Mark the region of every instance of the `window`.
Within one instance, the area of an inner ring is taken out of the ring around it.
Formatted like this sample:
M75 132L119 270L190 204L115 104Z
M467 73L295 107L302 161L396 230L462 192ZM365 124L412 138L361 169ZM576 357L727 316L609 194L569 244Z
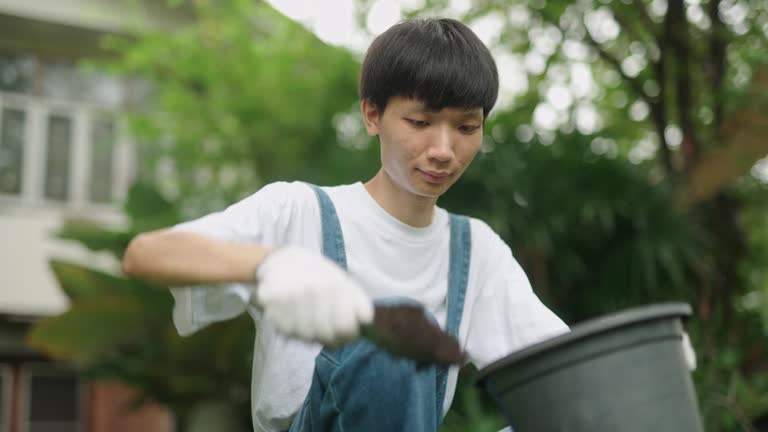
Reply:
M82 432L81 420L82 402L81 385L78 377L71 372L60 370L37 367L33 369L26 369L26 378L25 387L26 402L22 412L21 432Z
M73 64L51 63L45 63L41 65L44 71L42 75L41 84L42 95L60 100L68 100L88 103L111 109L119 107L126 99L125 90L125 83L120 78L93 71L85 71Z
M22 172L22 166L24 154L24 147L23 142L26 118L25 112L17 109L3 108L0 112L0 193L18 195L21 193Z
M38 62L33 56L4 55L0 55L0 91L6 91L24 93L28 93L32 91L34 84Z
M113 204L125 194L134 176L133 144L117 120L121 109L131 103L136 106L146 96L141 91L141 81L119 78L96 71L85 71L73 64L48 62L34 56L13 56L0 53L0 200L20 204L53 204L53 209L62 205L71 208L89 207L97 211L113 208Z
M70 164L72 141L72 121L69 117L57 115L51 115L48 119L48 128L46 152L45 191L45 197L49 199L64 201L69 197Z
M89 195L90 201L100 203L108 203L112 201L112 186L113 158L115 142L115 122L109 117L103 116L93 118L91 130L91 166L90 191Z

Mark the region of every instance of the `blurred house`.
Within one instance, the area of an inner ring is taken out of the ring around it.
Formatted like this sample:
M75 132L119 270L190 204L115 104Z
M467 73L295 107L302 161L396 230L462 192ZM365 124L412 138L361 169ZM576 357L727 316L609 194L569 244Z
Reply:
M50 237L65 217L89 217L117 226L124 223L119 208L136 168L133 145L116 113L141 101L143 88L139 81L123 80L101 74L82 72L75 64L83 58L101 55L99 40L106 34L129 35L139 28L170 29L184 21L183 12L165 9L166 2L127 0L0 0L0 432L31 432L172 431L173 419L161 406L151 406L132 412L127 407L132 391L116 383L85 384L67 365L57 364L23 345L23 334L33 320L65 310L68 305L47 264L49 257L61 257L113 269L117 264L111 259Z

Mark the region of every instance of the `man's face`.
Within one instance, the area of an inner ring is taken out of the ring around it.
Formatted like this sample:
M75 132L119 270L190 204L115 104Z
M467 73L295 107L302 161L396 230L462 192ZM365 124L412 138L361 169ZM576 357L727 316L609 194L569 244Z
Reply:
M483 134L483 108L464 109L460 108L445 108L439 111L429 110L421 101L400 97L392 97L383 113L367 101L360 102L367 131L371 135L378 135L380 139L382 165L385 172L395 185L418 196L437 198L459 179L479 150Z

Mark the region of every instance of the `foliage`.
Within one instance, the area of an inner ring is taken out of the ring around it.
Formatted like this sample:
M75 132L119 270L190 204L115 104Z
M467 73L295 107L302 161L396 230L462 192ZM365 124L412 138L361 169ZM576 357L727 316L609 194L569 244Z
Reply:
M768 407L761 395L768 357L761 347L766 336L751 309L742 307L744 297L753 310L764 308L765 213L755 196L765 196L765 186L750 179L749 168L768 153L764 113L768 97L768 33L768 8L763 1L564 1L554 0L519 3L491 0L476 2L465 11L452 11L452 1L428 0L410 15L451 14L472 25L482 23L498 29L489 42L498 57L518 66L506 71L523 84L512 109L500 110L486 146L487 154L474 164L466 180L447 196L452 206L484 217L505 236L532 277L535 287L564 316L576 321L633 304L678 298L692 302L697 314L690 327L701 358L701 367L695 376L702 395L702 406L709 430L737 430Z
M747 247L750 251L746 260L742 264L741 270L744 278L750 289L744 298L743 305L745 309L757 311L763 318L763 333L768 337L768 268L765 264L768 260L768 185L764 184L756 185L754 180L746 179L744 187L748 190L746 200L748 204L742 216L743 225L747 234Z
M246 0L194 1L195 19L192 24L175 32L144 34L137 40L109 39L106 46L118 55L114 61L95 65L125 76L140 76L149 87L148 110L140 104L130 117L133 131L140 141L143 177L158 183L162 191L179 198L184 214L195 214L220 208L252 192L267 181L282 178L325 179L327 166L337 157L354 158L356 152L337 146L336 115L351 109L356 103L357 64L353 55L345 50L325 45L304 27L280 15L265 3Z
M768 7L764 1L475 1L463 15L470 25L481 21L501 23L491 45L498 59L518 64L519 70L501 69L503 75L516 76L520 90L507 96L488 122L482 151L465 176L439 203L450 210L481 217L502 235L527 270L539 294L571 323L636 304L675 299L695 305L696 317L688 324L701 365L695 375L708 430L746 430L749 418L768 412L765 394L768 353L762 347L768 334L766 185L749 176L746 169L767 152L764 121L765 81L757 79L761 65L768 63ZM195 1L195 22L178 32L142 35L137 41L112 39L109 44L119 57L105 66L117 74L140 75L152 88L149 109L138 109L129 116L136 136L142 141L142 176L179 199L180 211L159 201L152 204L152 194L128 202L128 213L144 215L135 218L131 233L96 231L86 223L69 224L61 235L119 256L133 233L218 209L272 181L293 178L325 184L353 182L374 175L378 148L364 135L356 110L356 56L339 48L327 47L307 31L264 5L245 0ZM484 398L469 387L466 373L443 430L490 430L502 423ZM91 285L119 287L121 282L108 276L54 263L57 274L75 298ZM82 315L99 322L96 314L108 309L131 327L140 301L128 295L83 309ZM198 396L209 390L210 375L169 387L152 387L168 399ZM82 342L81 352L64 346L51 346L57 352L86 361L109 344L106 336L97 333ZM182 354L118 352L139 362L150 359L169 368ZM101 370L135 379L143 366L157 378L158 370L147 361L124 369L115 366ZM439 14L450 6L447 0L426 0L424 8L410 14ZM127 346L145 335L139 332L119 335ZM169 305L156 299L158 324ZM132 295L157 291L136 285ZM204 347L211 334L192 339ZM61 322L77 330L83 324ZM362 12L371 1L359 0ZM158 331L152 337L174 337Z
M241 407L243 422L250 418L248 400L251 365L250 355L253 338L253 326L248 316L210 326L188 337L180 338L172 323L172 300L166 288L95 270L81 264L52 260L51 267L61 287L72 302L71 308L63 314L38 321L27 336L30 344L55 358L73 362L90 378L118 379L138 390L137 406L148 399L165 404L176 413L178 423L183 426L185 415L201 403L216 399ZM178 220L175 207L146 185L137 184L132 188L124 209L132 222L126 231L111 231L81 220L66 224L58 234L62 238L77 241L95 251L109 251L121 257L129 239L140 231L164 227Z
M689 281L700 259L696 252L706 245L698 226L690 224L685 214L674 206L674 195L663 186L648 181L647 167L634 165L624 159L595 155L588 147L592 137L576 135L557 135L558 145L544 146L536 140L524 144L512 138L494 144L494 151L480 156L459 184L448 195L444 203L460 211L476 215L487 221L505 238L534 280L537 291L569 322L578 322L601 314L644 303L674 300L693 301L695 296ZM499 115L489 126L512 124L513 112Z
M495 408L491 403L490 398L484 393L479 392L471 386L477 371L470 365L461 370L459 378L459 385L456 390L456 394L452 406L439 430L443 432L462 432L466 431L479 432L498 432L506 426L506 422L496 413Z

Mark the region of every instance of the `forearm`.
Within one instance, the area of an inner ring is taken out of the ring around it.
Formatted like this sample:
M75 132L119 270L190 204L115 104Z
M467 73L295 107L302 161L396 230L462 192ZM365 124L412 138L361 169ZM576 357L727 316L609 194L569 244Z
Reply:
M201 235L180 231L162 230L138 235L130 242L123 259L123 270L126 275L168 285L185 285L239 282L253 282L255 278L255 271L262 260L269 252L268 248L259 245L234 243L209 238Z

